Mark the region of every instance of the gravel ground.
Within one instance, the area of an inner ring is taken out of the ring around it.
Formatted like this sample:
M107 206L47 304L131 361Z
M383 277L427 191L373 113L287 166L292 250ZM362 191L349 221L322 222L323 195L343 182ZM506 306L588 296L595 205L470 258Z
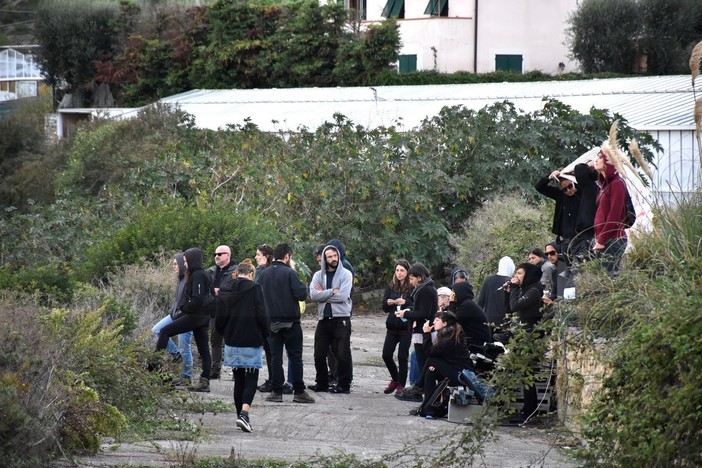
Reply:
M381 392L390 378L380 356L385 332L383 315L354 316L352 342L354 365L354 380L351 394L343 395L309 393L318 400L313 404L292 403L292 396L284 396L284 403L270 403L263 400L266 394L257 393L250 414L253 433L244 433L235 426L236 415L232 412L187 415L204 430L205 436L197 442L184 442L161 440L124 444L104 443L100 455L80 458L79 466L174 466L186 455L193 454L197 457L220 457L241 456L248 460L268 457L288 461L308 460L313 456L351 454L357 458L377 460L392 453L408 453L405 443L417 448L422 452L436 451L449 437L448 432L458 430L470 431L472 426L454 424L444 420L426 420L407 413L417 404L400 401ZM575 466L557 445L563 438L560 429L545 424L538 427L497 427L494 439L483 444L483 454L474 460L473 465L493 467L547 466L558 467ZM312 348L316 321L308 316L303 320L305 380L307 384L314 383ZM199 398L232 402L233 381L228 371L222 379L211 383L212 393L195 395ZM385 460L386 466L412 466L417 459L408 455L401 459ZM467 466L465 462L443 463L437 466ZM264 368L259 379L260 384L267 374ZM433 442L427 439L434 436L440 439Z

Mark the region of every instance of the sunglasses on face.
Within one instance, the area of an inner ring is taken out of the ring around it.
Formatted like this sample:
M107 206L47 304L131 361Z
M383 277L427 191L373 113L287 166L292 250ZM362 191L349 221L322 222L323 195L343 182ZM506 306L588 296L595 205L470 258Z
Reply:
M559 189L563 192L567 192L565 191L572 189L574 186L575 185L571 182L570 184L564 187L563 187Z
M554 249L554 251L549 251L545 252L547 256L557 255L557 253Z
M222 255L227 255L227 253L225 252L216 252L215 255L216 256L218 257Z

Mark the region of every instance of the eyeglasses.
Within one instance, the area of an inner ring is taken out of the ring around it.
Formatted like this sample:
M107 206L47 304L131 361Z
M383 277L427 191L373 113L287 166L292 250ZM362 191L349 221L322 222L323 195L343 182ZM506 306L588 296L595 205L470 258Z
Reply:
M566 191L574 188L574 184L571 182L570 184L564 187L563 187L559 189L563 192L567 192Z
M215 255L216 256L218 257L222 255L228 255L228 253L226 252L216 252Z
M553 250L555 251L548 251L544 253L549 256L553 255L557 255L557 251Z

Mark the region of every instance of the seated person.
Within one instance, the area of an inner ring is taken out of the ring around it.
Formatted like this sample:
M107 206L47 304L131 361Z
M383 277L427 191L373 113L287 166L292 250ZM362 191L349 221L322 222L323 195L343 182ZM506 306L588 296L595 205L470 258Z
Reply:
M461 326L468 345L474 345L481 346L492 339L487 317L482 308L473 301L474 294L470 283L466 282L454 284L451 306L451 310L455 313L458 322Z
M425 396L421 406L409 413L415 415L423 415L430 419L434 416L427 407L438 382L448 377L453 385L458 385L457 379L458 373L472 365L462 328L453 312L441 312L436 315L432 326L427 321L422 328L425 348L427 356L424 380L424 392ZM437 342L432 344L431 333L434 329L437 333Z

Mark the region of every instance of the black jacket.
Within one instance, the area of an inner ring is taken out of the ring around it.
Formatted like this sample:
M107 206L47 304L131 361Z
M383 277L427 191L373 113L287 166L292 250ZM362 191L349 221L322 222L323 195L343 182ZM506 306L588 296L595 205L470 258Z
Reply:
M574 167L574 172L578 185L578 193L580 193L580 202L576 227L577 233L589 238L595 235L593 228L595 215L597 207L596 202L598 186L597 185L597 172L586 164L579 164Z
M462 326L468 345L476 345L481 346L491 341L491 333L486 315L482 308L472 300L473 294L471 285L466 282L453 284L453 290L456 297L455 310L455 314L459 324Z
M299 277L295 271L283 262L276 260L261 272L258 282L262 286L266 310L271 322L299 322L301 317L299 302L305 300L307 296L307 287L300 281Z
M508 312L515 313L519 321L524 324L530 329L539 322L542 317L542 307L543 287L540 282L541 273L541 269L534 265L526 264L526 273L523 281L520 287L511 287L510 293L506 295Z
M224 288L220 289L217 299L217 315L215 319L215 328L223 337L226 345L240 347L256 347L263 346L264 342L268 335L269 326L268 319L265 309L262 287L258 284L246 278L237 278Z
M410 321L415 323L413 330L414 333L423 333L423 325L426 320L432 321L438 309L438 296L437 291L432 280L428 280L420 284L411 292L410 297L414 301L410 311L403 316Z
M203 310L203 308L212 298L211 293L209 276L203 269L199 268L192 271L189 280L186 284L185 291L186 297L186 301L181 307L181 311L186 314L193 315L210 315L211 310Z
M509 281L510 277L495 274L485 278L479 293L477 303L485 312L489 321L498 327L503 324L506 308L504 297L504 293L501 288L505 282Z
M440 359L456 369L463 369L470 368L472 364L467 344L465 339L460 339L458 343L454 340L447 337L444 338L438 337L436 343L432 343L431 333L423 333L423 347L428 358L435 358ZM458 376L451 376L454 380Z
M577 231L576 227L578 216L581 196L579 190L572 196L565 195L560 189L549 184L549 180L548 176L544 176L539 180L535 186L536 190L543 195L556 201L551 231L557 236L571 238L575 237ZM569 232L562 232L562 224L564 217Z
M401 297L401 292L393 290L390 285L386 288L382 303L382 308L388 315L386 321L386 327L388 331L394 333L394 334L407 335L411 334L412 328L412 321L408 319L404 319L394 316L397 309L396 306L387 304L387 299L397 299ZM405 294L406 304L401 308L411 308L413 303L412 300L406 292Z

